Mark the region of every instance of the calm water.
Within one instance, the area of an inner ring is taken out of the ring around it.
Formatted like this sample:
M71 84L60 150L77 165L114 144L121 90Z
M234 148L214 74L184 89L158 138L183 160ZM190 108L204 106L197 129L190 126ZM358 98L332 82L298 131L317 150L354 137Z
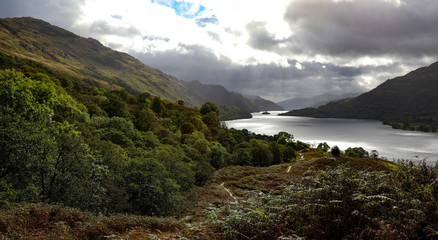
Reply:
M375 120L330 119L325 119L301 117L276 116L277 112L271 112L271 115L263 115L259 113L253 113L253 118L240 120L227 121L226 124L229 128L244 129L260 134L273 135L281 131L289 132L298 140L315 145L321 142L326 142L331 146L337 145L342 151L349 147L362 147L368 151L377 150L380 156L391 160L402 159L407 159L416 161L425 159L429 163L435 163L438 159L438 133L428 133L398 130L393 129L389 126L384 125L380 122Z

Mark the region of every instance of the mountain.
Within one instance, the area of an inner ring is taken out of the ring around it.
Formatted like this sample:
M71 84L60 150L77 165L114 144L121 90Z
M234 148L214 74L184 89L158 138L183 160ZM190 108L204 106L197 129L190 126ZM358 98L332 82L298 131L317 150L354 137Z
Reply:
M29 59L39 62L53 69L78 78L90 80L102 87L113 89L123 88L134 94L145 92L173 101L181 100L194 105L200 102L190 95L184 85L183 81L177 79L156 69L147 66L128 54L116 51L104 46L96 40L89 38L84 38L43 21L31 18L9 18L0 20L0 51L7 54Z
M247 99L239 94L229 92L224 88L219 86L205 85L198 82L195 84L182 81L157 69L151 68L128 54L116 51L104 46L96 40L89 38L84 38L58 27L38 19L28 18L14 18L0 19L0 52L21 58L33 60L62 73L78 78L97 86L109 89L124 89L133 95L145 92L172 101L183 100L187 106L199 106L208 101L220 105L234 106L241 109L229 108L223 108L234 113L239 112L238 116L250 116L249 112L263 110L280 110L281 108L274 103L263 99Z
M282 101L277 103L277 105L278 105L285 109L291 110L304 108L311 107L318 107L333 101L337 101L342 99L355 97L359 95L359 93L349 93L341 95L329 94L319 95L314 97L304 98L293 98Z
M438 131L438 61L427 67L422 67L403 76L388 80L383 83L374 89L355 98L347 99L325 105L318 108L309 108L291 111L282 115L317 117L352 118L371 119L377 119L396 128L425 131Z
M269 110L274 111L279 110L283 110L282 108L273 102L264 99L260 97L247 98L240 94L239 93L231 92L226 89L222 86L218 85L213 85L203 84L198 81L186 82L185 85L189 90L190 93L200 99L202 99L205 101L210 101L218 105L224 105L235 106L247 112L253 112L265 110Z

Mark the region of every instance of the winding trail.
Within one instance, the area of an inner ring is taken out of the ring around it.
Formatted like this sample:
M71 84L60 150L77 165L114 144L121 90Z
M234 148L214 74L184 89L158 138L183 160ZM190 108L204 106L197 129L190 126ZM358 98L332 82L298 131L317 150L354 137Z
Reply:
M302 160L304 160L304 156L301 154L299 154L300 159L299 157L300 162ZM292 167L292 165L290 165L287 170L286 173L289 173Z
M224 186L225 183L224 182L220 184L225 190L229 193L230 197L234 199L234 202L231 202L231 204L237 204L238 202L237 198L233 196L231 192L225 187Z

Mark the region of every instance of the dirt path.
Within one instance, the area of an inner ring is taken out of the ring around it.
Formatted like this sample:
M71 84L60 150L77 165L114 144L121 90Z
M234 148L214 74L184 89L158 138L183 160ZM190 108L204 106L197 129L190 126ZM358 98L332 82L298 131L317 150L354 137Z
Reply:
M224 186L225 182L224 182L220 184L229 194L230 197L234 199L234 202L230 202L230 204L237 204L238 202L237 198L233 196L233 195L229 189L228 189Z

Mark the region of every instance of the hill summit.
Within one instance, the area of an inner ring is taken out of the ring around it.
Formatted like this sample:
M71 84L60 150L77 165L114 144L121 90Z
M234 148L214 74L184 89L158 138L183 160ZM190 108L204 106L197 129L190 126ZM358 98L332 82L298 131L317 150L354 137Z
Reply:
M32 60L41 63L50 68L68 75L76 77L97 86L109 89L124 89L133 94L139 94L145 92L175 102L181 100L188 106L200 107L206 101L238 107L247 112L259 111L261 106L267 106L273 108L264 110L275 110L279 108L276 104L267 100L254 101L243 97L235 97L240 94L230 92L224 88L220 90L220 96L210 91L211 86L202 84L189 84L157 69L147 66L137 59L125 53L116 51L103 45L95 39L81 37L73 33L48 23L42 20L27 17L25 18L12 18L0 19L0 52L9 55ZM233 98L237 101L229 101Z
M396 128L425 131L438 131L438 61L427 67L423 67L413 71L403 76L388 80L383 83L374 89L357 97L330 103L318 108L307 108L288 112L282 115L296 116L343 118L377 119Z

